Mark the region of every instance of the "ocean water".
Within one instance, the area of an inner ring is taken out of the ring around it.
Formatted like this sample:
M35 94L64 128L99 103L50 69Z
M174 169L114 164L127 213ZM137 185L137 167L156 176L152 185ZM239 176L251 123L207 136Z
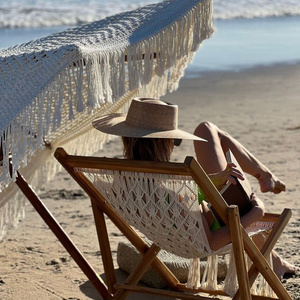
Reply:
M281 63L291 63L300 62L300 0L214 0L214 23L216 31L213 37L204 43L200 50L196 54L195 59L188 71L192 72L222 70L238 70L258 65L265 65ZM57 32L118 13L134 9L144 5L159 2L154 0L24 0L0 0L0 49L9 47Z

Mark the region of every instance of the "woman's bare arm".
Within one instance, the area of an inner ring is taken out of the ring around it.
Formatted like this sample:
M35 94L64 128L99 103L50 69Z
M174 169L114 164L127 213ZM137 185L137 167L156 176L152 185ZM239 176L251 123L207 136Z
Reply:
M211 232L209 227L207 218L203 218L203 223L209 243L212 250L215 251L221 248L230 242L231 242L231 238L229 229L226 225L220 228L213 232ZM244 228L249 226L256 221L261 220L264 214L264 205L262 201L254 194L252 194L251 197L252 209L248 213L241 217L241 223ZM207 207L202 210L207 210Z

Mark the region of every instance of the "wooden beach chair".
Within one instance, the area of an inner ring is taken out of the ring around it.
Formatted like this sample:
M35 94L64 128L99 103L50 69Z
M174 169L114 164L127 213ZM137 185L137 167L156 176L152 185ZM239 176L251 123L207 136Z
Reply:
M62 148L58 148L55 153L55 157L90 197L92 205L106 280L104 282L79 251L40 200L28 186L20 175L16 182L94 286L103 299L126 299L130 293L147 293L160 296L182 299L215 299L219 296L242 300L259 299L292 299L274 272L266 259L269 255L291 216L291 211L287 208L280 214L266 214L262 222L272 224L270 232L262 249L258 249L240 223L238 209L235 205L229 207L201 167L193 157L187 157L183 163L160 163L68 155ZM230 229L232 240L231 248L233 253L236 269L238 288L230 297L224 290L204 284L192 287L184 283L179 282L172 272L158 259L157 255L161 248L185 257L192 258L210 256L214 254L210 249L207 240L200 229L202 225L201 215L195 208L195 202L191 196L197 194L197 185L203 191L212 205ZM128 277L124 283L117 282L111 251L105 216L107 216L142 255L141 261ZM151 266L166 282L169 289L158 289L137 285L145 272ZM264 278L274 292L274 296L264 296L254 295L251 288L259 274ZM134 228L136 228L153 242L149 247ZM247 268L245 252L252 261L251 267ZM193 231L196 225L198 234ZM180 202L177 195L181 195Z

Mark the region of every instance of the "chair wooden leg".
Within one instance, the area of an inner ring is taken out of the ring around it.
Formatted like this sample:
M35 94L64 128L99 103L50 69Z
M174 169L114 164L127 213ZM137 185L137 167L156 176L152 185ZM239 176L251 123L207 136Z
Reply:
M233 249L236 267L237 276L238 280L241 297L242 300L251 300L250 286L249 281L248 275L246 267L246 261L244 253L244 249L242 235L240 220L239 215L239 211L237 206L231 206L227 209L228 211L228 217Z
M112 258L110 245L108 235L106 224L103 212L101 211L93 201L91 201L97 233L100 247L102 260L106 277L106 282L108 287L108 291L113 294L116 290L115 291L114 286L117 282Z
M290 209L284 209L283 213L280 216L278 220L274 225L271 231L268 236L266 241L262 247L261 249L261 253L266 257L270 254L282 233L286 226L292 214ZM257 268L253 265L249 271L249 276L250 284L252 285L256 278L258 274L258 272Z
M58 239L68 252L97 290L104 299L112 299L112 295L108 291L104 283L101 278L86 260L82 254L75 245L47 208L42 201L31 188L22 176L18 172L17 176L16 183L33 206Z
M291 217L292 213L290 209L284 209L284 210L277 220L268 236L267 240L266 241L261 249L261 253L263 254L265 258L270 254L282 233L288 222ZM249 270L248 274L250 285L251 287L259 273L258 269L256 268L254 264L253 263ZM237 300L239 295L239 291L238 291L233 299L233 300Z
M142 258L138 265L136 267L130 274L127 279L126 278L125 284L131 285L135 285L137 284L153 261L160 250L160 249L161 248L154 244L152 244L152 245L146 253ZM114 295L114 300L125 300L128 296L130 292L126 290L120 290Z
M279 299L289 300L293 300L289 294L284 287L281 282L272 269L262 253L253 242L244 229L242 229L242 233L246 252L252 261L255 266L265 279L276 294Z

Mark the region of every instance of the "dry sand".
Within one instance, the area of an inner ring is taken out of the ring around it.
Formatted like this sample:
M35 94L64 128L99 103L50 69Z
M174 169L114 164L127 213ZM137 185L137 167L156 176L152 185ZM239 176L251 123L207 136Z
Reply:
M192 132L195 126L201 121L207 120L213 122L237 138L287 184L287 191L278 195L260 194L257 183L252 179L253 186L258 195L263 199L269 212L280 212L286 207L293 209L293 216L276 246L276 250L291 262L299 266L299 237L300 211L298 202L300 197L300 89L300 65L284 65L250 70L237 73L217 73L198 78L182 80L178 91L163 98L164 100L179 104L181 128ZM53 300L62 299L75 300L100 299L90 283L31 206L26 206L26 217L15 230L10 231L0 244L0 299L5 300L38 299ZM60 172L54 180L44 185L39 194L49 208L70 236L99 273L103 273L100 254L95 231L90 203L88 198L66 172ZM300 276L298 275L282 280L294 299L300 299ZM191 142L185 142L174 152L174 160L183 160L185 156L194 154ZM121 152L120 140L107 144L99 156L119 156ZM125 238L110 224L110 236L112 240L112 251L115 258L117 244ZM134 299L147 299L144 297L137 297Z

